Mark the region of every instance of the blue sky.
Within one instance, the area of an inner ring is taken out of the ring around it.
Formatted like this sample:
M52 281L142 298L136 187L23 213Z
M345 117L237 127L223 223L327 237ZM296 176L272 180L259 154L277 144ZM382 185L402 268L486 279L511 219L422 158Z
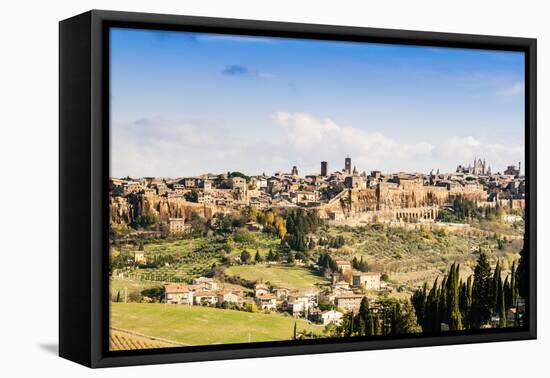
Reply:
M524 158L524 53L292 39L236 36L128 29L111 29L111 171L113 176L147 176L174 177L239 170L249 174L289 171L296 164L301 174L318 173L320 160L328 161L330 170L342 169L345 155L349 155L359 171L381 170L386 172L405 171L427 172L431 169L453 171L459 163L467 163L475 157L485 157L495 172Z

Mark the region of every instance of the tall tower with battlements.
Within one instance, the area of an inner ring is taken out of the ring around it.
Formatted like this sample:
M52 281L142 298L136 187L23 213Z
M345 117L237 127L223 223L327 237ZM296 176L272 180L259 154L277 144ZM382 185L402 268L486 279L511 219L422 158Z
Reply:
M344 170L346 174L351 174L352 172L351 163L351 159L349 156L345 158L345 168Z

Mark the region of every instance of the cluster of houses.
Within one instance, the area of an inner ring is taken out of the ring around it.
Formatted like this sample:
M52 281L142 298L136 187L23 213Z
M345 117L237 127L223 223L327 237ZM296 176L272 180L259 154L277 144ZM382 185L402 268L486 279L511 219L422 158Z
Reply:
M521 174L521 168L511 164L503 173L493 173L484 160L476 159L473 165L459 166L455 172L445 173L432 170L429 174L417 173L384 173L380 171L360 172L352 165L351 157L346 157L343 169L329 171L328 162L321 162L320 173L301 176L296 166L292 167L291 172L277 172L272 175L265 174L249 176L234 173L206 174L195 177L170 178L110 178L110 195L114 214L123 213L129 205L145 198L156 204L160 201L167 201L169 210L179 201L209 208L211 213L227 212L247 206L253 206L261 210L272 208L303 207L315 210L321 218L332 220L364 213L373 213L366 221L399 221L403 215L399 213L378 214L379 210L410 209L445 205L449 197L460 195L478 201L481 206L500 206L523 210L525 203L525 176ZM172 234L186 233L188 227L176 210L168 223L168 232ZM340 202L345 200L347 195L350 204L349 209L340 209ZM430 216L421 216L432 221L437 212L432 211ZM122 222L124 217L114 218L114 222ZM403 198L416 198L414 202Z
M348 260L337 260L341 273L333 275L330 287L324 288L316 288L300 291L293 291L285 287L273 287L261 282L255 284L252 292L245 294L241 288L235 287L226 288L212 278L201 277L194 279L190 285L169 283L164 286L166 303L170 304L214 306L221 307L225 304L241 307L253 304L261 311L273 311L284 312L296 317L303 317L313 322L325 325L332 323L339 324L344 313L352 311L357 312L366 292L379 290L384 287L378 272L358 272L353 270ZM349 282L343 277L350 277ZM329 310L321 310L320 307L324 308Z

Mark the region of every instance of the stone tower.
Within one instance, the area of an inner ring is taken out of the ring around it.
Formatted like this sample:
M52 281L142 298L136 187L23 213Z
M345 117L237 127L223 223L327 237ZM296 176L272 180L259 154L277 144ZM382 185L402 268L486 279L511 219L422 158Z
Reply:
M351 159L349 156L345 158L345 170L344 168L345 173L350 174L352 173L351 168Z
M322 161L321 164L321 176L326 177L328 174L328 163L326 161Z

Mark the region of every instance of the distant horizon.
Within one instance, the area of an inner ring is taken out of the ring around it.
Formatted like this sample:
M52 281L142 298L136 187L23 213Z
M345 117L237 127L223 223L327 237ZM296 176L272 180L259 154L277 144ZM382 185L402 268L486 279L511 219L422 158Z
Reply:
M256 175L288 172L296 165L301 176L320 173L320 161L328 161L330 173L343 169L345 155L349 155L360 173L376 170L388 173L406 172L427 174L432 170L451 174L459 164L468 165L476 157L485 157L493 172L503 172L508 165L524 164L524 53L516 52L280 38L113 28L111 32L111 177L186 177L228 171Z
M255 176L261 176L264 172L267 177L273 176L279 173L286 174L291 174L292 166L288 169L271 172L264 171L256 173L252 173L241 170L225 170L199 173L194 175L181 174L173 176L151 176L147 175L143 176L127 175L115 176L111 175L110 178L124 178L128 177L133 178L147 178L151 177L155 178L172 179L190 177L197 177L207 175L219 175L238 172L250 177ZM395 174L399 173L418 174L428 175L431 172L425 172L417 170L407 171L403 170L391 171L386 171L378 169L365 170L357 168L358 175L364 172L368 175L373 171L379 171L383 174ZM319 162L319 170L316 172L310 172L304 173L301 171L299 166L297 166L299 176L303 177L313 175L320 175L320 166L321 162ZM342 168L338 169L332 169L329 161L328 164L328 175L338 172L342 172L344 169L344 165L342 161ZM521 173L524 173L523 161L518 161L520 162L511 163L506 167L514 165L513 166L518 167L518 163L521 163ZM439 174L451 174L456 173L456 169L460 164L458 164L453 171L444 171L440 170ZM503 173L504 170L494 170L491 168L493 174ZM353 158L352 157L352 172L354 167ZM461 164L463 166L468 167L468 164ZM488 167L491 163L487 161ZM473 164L473 160L469 164ZM436 168L433 172L437 172Z

